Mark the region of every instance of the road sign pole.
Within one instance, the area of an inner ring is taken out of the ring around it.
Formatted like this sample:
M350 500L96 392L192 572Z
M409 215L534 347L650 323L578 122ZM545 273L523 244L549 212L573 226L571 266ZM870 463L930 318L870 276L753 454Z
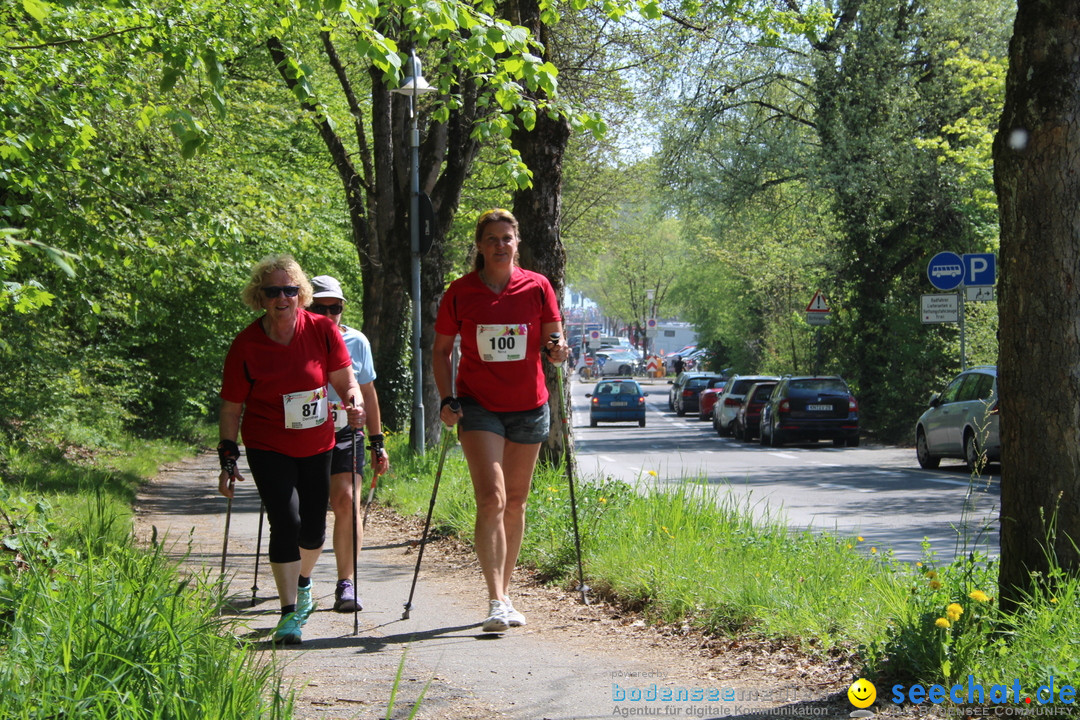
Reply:
M961 372L966 371L967 367L966 360L965 337L965 293L963 285L958 292L958 309L959 331L959 339L961 366Z

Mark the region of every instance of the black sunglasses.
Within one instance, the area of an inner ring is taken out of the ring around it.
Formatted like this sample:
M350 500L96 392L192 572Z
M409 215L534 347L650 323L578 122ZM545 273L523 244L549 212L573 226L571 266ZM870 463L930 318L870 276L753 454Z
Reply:
M322 315L324 315L328 313L332 315L337 315L343 313L343 304L339 303L328 305L314 304L308 307L309 311Z
M299 286L265 286L260 289L268 299L276 298L283 293L285 297L289 298L296 297L299 293L300 289Z

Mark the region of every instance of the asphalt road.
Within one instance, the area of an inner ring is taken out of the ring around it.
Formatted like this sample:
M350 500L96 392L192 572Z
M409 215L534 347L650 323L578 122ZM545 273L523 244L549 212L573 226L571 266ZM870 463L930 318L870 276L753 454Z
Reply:
M892 553L901 560L922 559L924 539L941 560L974 549L998 555L999 466L991 465L982 477L972 478L961 461L944 461L937 471L919 469L913 448L865 445L858 448L834 448L831 443L792 445L774 448L717 436L711 425L691 415L680 417L667 409L668 385L666 379L647 382L647 425L642 429L635 423L611 423L589 428L587 393L594 383L574 381L571 388L578 465L583 476L609 475L644 488L682 483L688 478L720 486L761 517L782 517L793 528L827 530L864 538L859 547Z

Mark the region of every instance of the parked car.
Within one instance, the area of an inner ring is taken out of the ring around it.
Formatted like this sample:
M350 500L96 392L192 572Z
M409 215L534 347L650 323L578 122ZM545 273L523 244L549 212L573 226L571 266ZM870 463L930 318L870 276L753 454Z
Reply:
M761 411L779 381L771 380L754 383L748 389L732 424L732 432L737 439L749 442L754 440L759 432Z
M763 407L760 423L760 442L764 445L778 446L794 440L813 441L830 438L836 446L856 447L859 442L858 404L843 378L836 376L784 376L773 390L768 401Z
M583 357L577 372L582 377L590 376L595 377L618 376L631 376L640 372L641 360L631 353L619 350L597 351L594 355L594 362L589 371Z
M755 375L735 375L728 380L723 393L714 406L713 415L713 426L718 435L723 436L730 435L732 431L732 424L747 392L756 382L775 381L779 380L777 376Z
M699 420L703 421L711 419L714 407L717 400L723 392L726 385L726 380L722 380L717 382L701 391L698 400L698 410Z
M987 461L1000 462L999 413L996 366L981 366L968 369L957 376L939 393L932 394L929 400L929 407L918 419L916 425L916 453L920 467L928 469L937 468L942 458L962 458L972 472Z
M643 392L639 384L633 379L600 380L596 385L593 392L585 394L590 400L590 427L596 427L599 422L637 421L640 428L646 426L645 410L645 398L648 393Z
M685 371L677 375L673 381L669 381L668 409L674 412L676 408L675 398L682 390L684 385L692 378L706 375L705 373L689 371Z
M689 413L697 413L700 392L715 384L725 382L725 377L709 373L698 373L688 377L674 397L674 409L677 415L681 417Z

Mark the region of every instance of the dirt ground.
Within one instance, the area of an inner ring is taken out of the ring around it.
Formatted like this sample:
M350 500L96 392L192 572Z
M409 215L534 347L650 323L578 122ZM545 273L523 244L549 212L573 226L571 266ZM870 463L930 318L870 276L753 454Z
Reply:
M405 718L423 692L416 717L434 720L497 718L536 720L605 717L848 717L854 709L845 695L858 670L844 657L816 657L780 643L705 637L686 626L650 626L640 615L598 600L584 606L579 593L542 585L526 571L516 576L515 606L527 614L528 625L499 636L481 633L478 626L486 608L480 571L472 551L453 540L443 539L427 544L412 606L406 619L403 600L408 597L423 519L404 518L376 505L372 509L360 562L359 584L365 607L354 631L352 614L332 613L335 568L329 542L313 577L320 606L304 628L304 643L298 647L275 648L266 640L277 618L278 603L266 559L266 529L256 578L259 506L252 482L241 483L231 511L226 573L232 606L253 652L283 668L286 689L295 692L295 718ZM227 502L216 491L216 456L206 455L165 468L140 494L137 506L137 535L146 543L156 536L188 569L218 574L221 565ZM881 717L918 717L926 713L879 702L870 709Z

